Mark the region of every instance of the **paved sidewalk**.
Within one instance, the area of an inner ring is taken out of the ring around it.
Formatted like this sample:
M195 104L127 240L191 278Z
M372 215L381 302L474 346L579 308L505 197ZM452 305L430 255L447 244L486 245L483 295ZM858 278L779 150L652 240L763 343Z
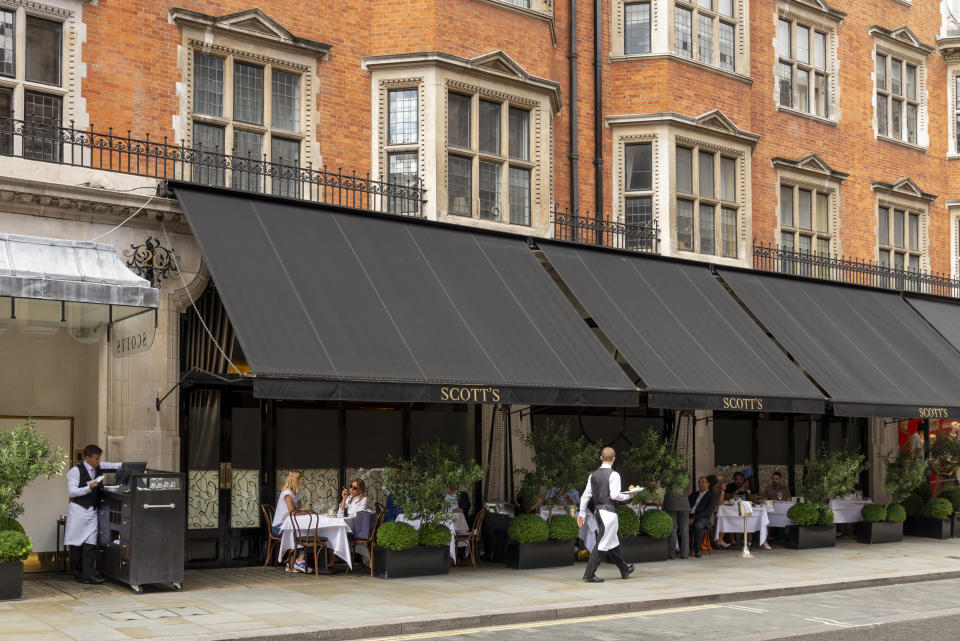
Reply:
M485 625L582 616L926 580L960 578L960 539L943 541L909 538L902 543L870 546L842 539L834 549L798 551L776 548L772 551L756 550L754 559L742 560L732 551L719 551L705 558L641 564L632 578L622 582L613 566L603 565L599 574L610 580L602 584L582 583L583 562L569 568L517 572L492 563L476 571L469 568L454 568L449 576L393 580L374 579L364 572L326 576L289 575L280 570L255 568L187 571L182 593L163 586L149 586L141 596L118 584L91 586L76 583L67 575L27 575L22 602L0 602L0 635L5 640L48 640L109 641L115 639L285 639L354 639Z

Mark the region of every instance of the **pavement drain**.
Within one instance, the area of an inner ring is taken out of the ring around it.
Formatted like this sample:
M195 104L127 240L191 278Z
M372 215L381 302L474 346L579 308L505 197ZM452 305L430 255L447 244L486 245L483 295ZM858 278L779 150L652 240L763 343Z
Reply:
M104 617L112 621L121 622L126 621L143 620L145 617L138 613L133 611L122 611L120 612L109 612L103 613Z
M146 610L138 610L135 612L147 619L158 619L179 616L166 609L148 609Z
M211 613L199 607L191 606L187 606L185 607L174 607L169 609L173 614L175 616L179 616L184 617L210 614Z
M175 617L184 617L210 614L207 610L193 606L182 607L146 609L132 611L106 612L102 615L108 619L115 622L121 622L147 620L152 620Z

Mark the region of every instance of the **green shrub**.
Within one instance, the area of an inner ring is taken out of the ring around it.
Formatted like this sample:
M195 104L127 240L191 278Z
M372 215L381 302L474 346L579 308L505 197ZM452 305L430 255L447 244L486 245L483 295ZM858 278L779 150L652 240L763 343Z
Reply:
M32 549L32 544L29 538L24 533L12 530L0 531L0 562L13 562L25 560L29 555Z
M396 551L402 551L416 546L419 541L419 533L414 527L406 523L394 522L386 522L381 525L377 532L377 544L385 548Z
M433 547L444 547L450 545L451 535L450 529L446 525L440 524L422 524L419 530L419 544L424 546Z
M960 487L954 486L940 492L938 496L939 497L950 501L953 506L954 511L960 511Z
M24 529L21 524L17 521L13 519L6 517L0 517L0 531L14 531L22 533L25 533Z
M554 515L549 522L549 537L551 540L576 541L579 534L579 527L575 518L569 515L562 514L560 515Z
M887 522L900 523L904 522L908 514L902 504L891 504L887 509L886 518Z
M519 514L510 522L507 532L508 536L518 542L523 543L533 543L546 541L549 537L549 526L538 514Z
M913 493L914 494L921 498L924 503L928 502L932 497L932 492L930 487L930 483L926 480L914 488Z
M809 503L797 503L788 509L787 516L793 523L799 526L807 526L814 525L818 522L819 516L817 508L813 505Z
M646 511L640 519L640 531L649 536L656 539L664 539L670 536L673 529L673 520L665 511L653 509Z
M819 506L818 513L817 525L824 526L829 526L834 524L834 515L832 510L827 506Z
M862 516L865 521L870 523L883 522L887 517L887 510L884 506L875 504L867 504L862 509Z
M921 498L915 494L911 494L903 500L901 505L905 509L905 513L910 516L920 516L922 513L924 504Z
M627 537L637 536L640 524L640 519L636 512L626 506L622 505L617 507L618 523L618 534L620 538Z
M937 519L946 519L951 517L953 513L953 505L947 499L939 498L931 498L925 505L923 509L924 516Z

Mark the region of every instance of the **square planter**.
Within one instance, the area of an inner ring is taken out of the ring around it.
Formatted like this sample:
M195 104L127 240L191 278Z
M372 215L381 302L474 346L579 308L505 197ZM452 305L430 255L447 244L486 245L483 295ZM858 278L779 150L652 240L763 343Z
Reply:
M444 575L449 573L450 559L448 546L438 547L417 546L406 550L396 551L376 546L374 554L374 575L385 579L424 576Z
M5 600L18 600L22 598L23 566L22 561L16 562L6 562L0 563L0 601Z
M953 519L937 519L920 516L908 517L904 525L904 535L940 539L946 539L951 538L952 533Z
M900 542L903 538L903 523L881 522L862 522L857 524L857 538L859 542L869 544Z
M536 543L520 543L508 538L506 551L507 567L519 570L571 566L575 563L574 541L560 541L552 540Z
M786 547L793 549L811 549L831 547L836 547L836 527L833 525L822 525L806 526L788 525L785 530Z
M960 538L960 512L954 512L951 519L952 523L952 538Z
M625 562L630 563L664 561L668 560L669 552L669 538L658 539L648 536L629 536L621 539L621 552Z

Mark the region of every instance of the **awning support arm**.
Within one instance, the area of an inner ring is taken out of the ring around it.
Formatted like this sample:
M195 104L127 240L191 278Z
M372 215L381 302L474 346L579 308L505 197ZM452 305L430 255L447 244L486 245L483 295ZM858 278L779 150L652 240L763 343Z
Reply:
M183 374L176 384L161 397L156 397L156 409L159 413L162 402L166 400L183 382L189 376L196 373L201 373L218 379L225 382L232 382L236 379L230 379L208 371L198 367L194 367Z

